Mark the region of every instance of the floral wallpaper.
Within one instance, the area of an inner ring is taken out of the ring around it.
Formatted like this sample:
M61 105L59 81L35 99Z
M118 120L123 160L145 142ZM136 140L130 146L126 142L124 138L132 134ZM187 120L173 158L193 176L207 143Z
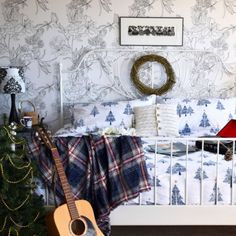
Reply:
M29 100L33 102L41 117L45 117L45 121L55 130L59 127L60 90L60 77L67 75L61 71L61 67L66 68L68 80L70 84L76 78L82 87L86 87L88 93L93 90L92 100L123 89L119 82L122 78L113 77L114 82L104 89L101 84L90 81L86 73L97 58L103 69L103 58L97 56L81 64L82 59L86 53L98 48L109 49L124 49L119 43L119 16L132 16L173 17L180 16L184 18L184 43L180 50L203 50L212 52L220 58L209 58L200 64L201 56L195 57L193 61L194 66L191 72L190 84L192 88L191 94L196 97L201 96L201 87L200 78L204 77L207 81L204 96L211 96L228 97L236 95L235 87L236 75L236 0L191 0L187 1L177 0L68 0L62 1L50 0L0 0L1 7L0 18L0 66L23 66L24 70L26 86L26 92L22 94L17 94L17 102L24 100ZM6 94L0 94L0 116L4 113L9 114L10 102L10 96ZM177 97L184 87L185 83L181 83L181 77L177 77L179 89L169 95ZM169 50L169 47L137 47L144 52L154 50ZM207 77L208 72L213 65L217 65L217 81L214 73ZM81 91L80 96L84 96L84 91ZM138 94L125 97L131 97Z

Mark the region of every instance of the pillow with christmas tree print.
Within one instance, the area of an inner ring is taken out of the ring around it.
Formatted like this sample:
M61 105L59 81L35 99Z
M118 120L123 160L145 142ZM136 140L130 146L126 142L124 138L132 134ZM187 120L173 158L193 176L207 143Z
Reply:
M85 104L74 104L71 110L72 120L72 124L75 129L79 132L81 128L82 131L86 130L87 133L96 132L103 129L108 127L112 127L123 128L128 129L132 127L134 114L134 107L139 106L143 106L155 104L156 96L154 95L149 96L138 99L127 101L106 102Z
M223 99L219 98L205 99L165 99L165 103L174 104L176 108L176 112L178 116L179 122L179 132L181 136L192 136L196 137L203 136L215 136L218 132L221 129L227 124L230 119L236 119L236 97L233 98L227 98Z

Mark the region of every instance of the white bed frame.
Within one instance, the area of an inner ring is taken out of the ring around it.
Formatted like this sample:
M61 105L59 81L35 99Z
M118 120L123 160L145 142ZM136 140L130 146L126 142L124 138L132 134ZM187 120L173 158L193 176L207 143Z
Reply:
M211 226L215 225L220 226L229 226L236 225L235 218L236 206L191 206L188 205L184 206L121 206L114 210L111 214L111 225L116 226L130 226L134 225L143 226L186 226L190 225L199 226Z
M187 196L187 192L192 190L185 188L185 199L186 205L181 206L175 205L157 205L155 200L154 205L142 205L140 200L138 205L122 205L112 211L111 216L111 224L116 226L121 225L200 225L236 225L235 215L236 213L236 202L233 201L234 187L234 183L231 192L231 205L218 205L218 201L215 205L204 205L202 199L203 187L201 187L201 201L200 205L188 205ZM101 53L105 53L106 55L111 52L116 53L128 53L132 54L133 52L137 53L146 54L144 49L139 50L133 49L98 49L86 53L81 60L77 68L79 74L81 66L84 69L85 62L92 54ZM68 71L63 63L61 63L60 79L61 78L60 84L61 92L61 124L63 124L64 113L63 112L64 104L71 102L65 94L65 90L68 89L64 82L70 73L74 73L76 71ZM233 141L233 148L235 154L235 145L236 139L232 138L223 139L221 138L213 138L217 143L217 164L216 166L217 174L216 178L219 178L218 166L219 146L221 140L229 140ZM223 66L223 63L219 57L211 52L207 52L194 50L180 50L172 51L170 53L174 52L179 53L201 53L212 54ZM196 139L180 138L175 139L169 139L172 148L173 141L182 141L187 143L198 140L202 140L202 154L204 150L204 141L207 139L194 138ZM188 147L186 150L186 173L188 172L188 157ZM168 53L168 50L159 50L156 52L151 49L151 53ZM171 148L170 166L172 162L172 154L173 150ZM154 139L157 144L160 138L156 137ZM233 157L232 166L234 166L234 161L235 155L234 153ZM172 170L170 176L170 184L172 177ZM154 183L154 193L156 193L156 188ZM114 72L109 75L115 77ZM188 175L186 174L186 183L188 180ZM177 75L180 79L182 75L178 74ZM87 100L91 103L91 97ZM156 154L154 158L158 158L158 154ZM129 94L125 93L126 99ZM136 90L134 94L139 95ZM171 187L169 196L171 197ZM78 88L82 90L86 88ZM203 161L202 159L201 165L203 165ZM233 179L234 173L232 173L232 177ZM140 198L141 200L142 195L141 193ZM234 171L233 167L232 172Z

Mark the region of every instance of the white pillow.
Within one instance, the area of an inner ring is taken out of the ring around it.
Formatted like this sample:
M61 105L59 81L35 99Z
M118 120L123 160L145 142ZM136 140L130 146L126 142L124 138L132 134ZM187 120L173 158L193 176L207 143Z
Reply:
M148 105L155 104L156 98L155 94L150 96L144 97L140 99L137 99L129 101L108 102L85 104L75 104L72 109L73 124L72 124L77 131L81 127L83 130L85 126L87 132L95 132L104 128L109 127L125 128L127 129L132 127L134 115L134 107L139 106L144 106Z
M156 111L156 105L148 105L150 106L134 107L134 121L135 125L136 135L141 136L157 136L157 130Z
M178 116L179 122L179 133L183 136L190 136L194 137L205 136L215 136L227 123L231 119L236 119L235 107L236 109L236 96L231 98L219 99L214 98L208 99L198 99L200 100L194 99L167 99L165 102L169 104L173 104L175 106L175 110Z
M179 135L179 121L178 117L176 113L176 106L173 104L157 104L156 107L156 115L158 130L158 136L163 136L178 137Z

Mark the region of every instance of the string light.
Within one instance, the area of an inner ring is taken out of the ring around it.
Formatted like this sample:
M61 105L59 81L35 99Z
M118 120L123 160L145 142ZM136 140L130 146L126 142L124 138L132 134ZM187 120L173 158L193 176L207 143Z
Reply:
M0 167L3 179L8 183L13 184L17 184L25 180L29 175L30 174L32 174L33 169L31 166L30 168L24 177L20 179L15 181L7 179L4 173L2 164L0 164Z
M5 202L5 199L4 201L2 197L1 199L3 203L6 207L8 210L12 211L16 211L20 209L21 207L25 205L25 204L28 200L30 196L30 193L26 198L18 207L12 208Z
M2 231L5 230L7 220L8 216L7 215L4 219L3 225L1 229L0 228L0 232L4 232Z
M10 219L14 225L20 228L27 228L31 226L38 218L40 214L39 211L36 216L33 220L33 221L26 225L21 225L15 222L12 218L11 216Z
M12 236L12 235L13 229L16 234L16 236L19 236L19 233L15 228L11 227L10 228L8 232L8 236Z

